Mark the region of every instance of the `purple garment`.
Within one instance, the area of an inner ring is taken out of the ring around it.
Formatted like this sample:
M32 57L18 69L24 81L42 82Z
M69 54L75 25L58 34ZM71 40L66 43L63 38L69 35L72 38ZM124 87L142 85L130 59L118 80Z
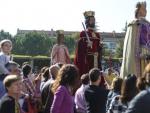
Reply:
M140 35L140 45L150 50L150 24L146 23L145 24L141 24Z
M70 93L66 87L61 85L61 87L60 85L54 95L54 99L52 104L51 107L50 113L74 113L73 109L74 105L74 103L72 97Z
M138 24L139 30L138 28L139 31L136 38L135 43L135 56L136 68L136 72L138 76L142 75L142 71L143 71L141 67L141 65L142 65L140 61L141 61L141 56L149 55L150 53L150 23L146 20L143 18L139 19L137 22L137 26ZM147 53L144 52L142 48L146 49L144 50L149 50L145 52Z
M76 110L81 113L86 113L86 103L84 93L86 86L87 85L81 85L81 87L77 90L75 94L75 98Z

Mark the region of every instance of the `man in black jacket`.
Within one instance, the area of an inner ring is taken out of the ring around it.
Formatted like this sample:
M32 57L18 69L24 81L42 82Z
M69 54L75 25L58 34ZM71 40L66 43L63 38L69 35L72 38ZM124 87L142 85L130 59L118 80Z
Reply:
M99 85L101 81L101 77L100 73L101 74L99 69L98 68L94 68L90 70L89 74L90 84L85 90L85 95L86 105L87 113L105 113L106 111L106 104L108 91L102 87L99 86Z

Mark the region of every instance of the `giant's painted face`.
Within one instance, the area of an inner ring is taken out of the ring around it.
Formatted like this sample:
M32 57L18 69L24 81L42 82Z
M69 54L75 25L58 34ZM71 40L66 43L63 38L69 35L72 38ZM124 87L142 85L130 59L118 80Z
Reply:
M95 18L93 17L89 17L89 22L88 23L89 25L88 26L92 28L95 28Z
M145 6L143 5L142 4L139 10L139 12L142 17L146 17L147 11Z
M58 39L58 43L64 43L64 34L59 34L57 41Z

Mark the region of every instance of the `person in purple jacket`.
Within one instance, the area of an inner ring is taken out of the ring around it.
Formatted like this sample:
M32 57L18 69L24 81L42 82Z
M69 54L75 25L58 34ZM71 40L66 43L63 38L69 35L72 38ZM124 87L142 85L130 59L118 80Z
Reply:
M77 70L76 66L69 64L64 65L60 70L59 69L58 75L51 89L54 95L54 99L51 106L50 113L74 113L74 102L72 96L74 89L75 87L76 89L76 84L79 78L78 75L78 68Z

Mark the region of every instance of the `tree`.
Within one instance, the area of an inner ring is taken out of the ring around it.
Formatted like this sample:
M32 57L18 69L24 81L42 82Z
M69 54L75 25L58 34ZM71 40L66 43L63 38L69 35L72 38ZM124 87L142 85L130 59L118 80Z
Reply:
M33 32L32 32L25 34L16 35L14 38L13 45L14 45L13 49L13 53L15 54L24 55L33 55L31 56L39 55L50 56L51 51L53 46L56 42L56 37L50 37L46 34L44 33L40 33L35 31ZM75 41L74 37L70 36L65 36L65 45L68 47L70 55L71 53L72 55L75 49Z
M75 42L76 44L75 39L75 37L71 36L65 36L65 44L68 48L70 54L74 54L75 48Z
M117 44L116 51L115 57L116 56L118 58L122 58L123 54L123 48L124 40L119 40Z
M56 40L57 39L51 38L46 34L42 33L39 33L35 31L33 32L31 32L26 34L16 35L14 39L15 39L14 43L14 47L13 52L16 54L33 55L31 56L38 55L43 55L50 56L49 53L51 48L49 47L52 47Z
M0 33L0 40L7 39L13 40L12 39L12 35L8 32L3 31L5 30L1 30Z

